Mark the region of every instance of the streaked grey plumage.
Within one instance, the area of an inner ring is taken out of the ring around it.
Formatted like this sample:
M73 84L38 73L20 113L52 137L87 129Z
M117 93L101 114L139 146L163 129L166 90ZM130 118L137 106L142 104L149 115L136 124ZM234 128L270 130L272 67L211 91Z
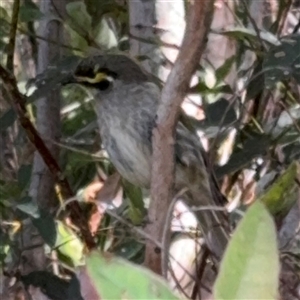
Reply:
M88 77L93 78L98 71L106 73L110 76L110 82L101 82L96 84L82 80L78 82L85 85L91 90L95 99L95 109L97 114L100 131L103 142L112 162L122 176L135 185L146 188L150 188L151 168L151 159L152 147L151 143L152 133L161 92L158 86L153 83L139 65L125 55L106 55L104 56L96 56L82 61L75 72L75 82L80 77ZM176 163L175 186L177 191L186 186L189 190L186 201L189 206L210 205L219 204L211 190L212 184L203 158L202 147L198 137L179 122L176 129L175 157ZM212 211L195 212L207 243L211 251L218 257L222 255L228 240L228 234L222 225L226 221L223 213Z

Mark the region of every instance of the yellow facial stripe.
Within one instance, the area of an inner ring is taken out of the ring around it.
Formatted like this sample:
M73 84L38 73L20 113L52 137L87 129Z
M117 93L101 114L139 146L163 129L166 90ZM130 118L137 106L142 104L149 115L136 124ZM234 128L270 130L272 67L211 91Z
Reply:
M76 79L80 82L87 82L93 84L98 83L104 80L109 80L110 82L110 78L108 78L107 74L99 72L100 73L95 74L95 76L94 78L82 76L77 76Z

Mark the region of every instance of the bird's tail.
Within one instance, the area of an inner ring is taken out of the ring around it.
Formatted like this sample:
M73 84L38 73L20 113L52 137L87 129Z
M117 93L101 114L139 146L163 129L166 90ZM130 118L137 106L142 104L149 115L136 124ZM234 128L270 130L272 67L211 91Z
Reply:
M199 223L201 231L204 237L206 243L210 251L217 260L218 262L223 255L229 239L229 223L227 215L220 204L216 202L213 195L211 191L207 189L206 190L197 188L190 189L186 196L186 202L189 207L191 207Z

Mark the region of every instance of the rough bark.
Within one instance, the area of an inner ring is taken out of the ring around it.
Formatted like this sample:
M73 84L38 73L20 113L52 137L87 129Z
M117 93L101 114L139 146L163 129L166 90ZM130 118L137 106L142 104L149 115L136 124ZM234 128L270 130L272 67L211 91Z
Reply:
M151 196L151 202L149 210L149 223L146 229L148 234L157 237L160 242L164 231L166 217L166 213L171 203L174 178L174 164L173 160L174 148L173 150L174 139L173 135L180 107L188 89L191 77L195 71L205 46L205 42L212 18L214 1L196 1L190 2L189 6L188 21L181 49L173 68L162 91L161 103L158 110L157 117L157 126L154 130L153 135L153 158L152 173ZM147 241L146 248L146 259L145 264L156 273L161 274L161 255L155 246L151 241Z
M59 151L58 146L49 142L49 140L58 141L60 136L60 95L58 91L52 91L46 96L37 101L37 128L42 138L47 138L46 144L54 158L58 160ZM34 161L30 189L30 195L40 208L49 211L53 211L57 203L54 186L54 178L38 152L35 152ZM44 17L40 22L38 35L45 37L47 39L55 41L60 45L63 41L63 24L57 19ZM53 59L59 59L62 54L62 48L44 41L40 41L38 51L38 60L37 73L43 72ZM44 247L40 246L31 251L26 251L26 260L31 263L23 266L23 272L27 273L33 270L43 269L46 265L46 261L44 253ZM44 0L40 2L40 10L45 16L49 16L50 14L57 15L56 11L63 11L65 6L65 1L57 0ZM24 230L24 247L28 247L32 246L32 235L34 235L36 229L30 224L31 229ZM34 243L42 242L41 238Z

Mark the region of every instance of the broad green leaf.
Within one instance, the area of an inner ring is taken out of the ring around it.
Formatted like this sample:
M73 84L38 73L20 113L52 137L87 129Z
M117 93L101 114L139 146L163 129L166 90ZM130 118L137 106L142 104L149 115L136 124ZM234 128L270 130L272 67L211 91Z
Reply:
M87 259L87 272L90 277L93 284L101 298L102 299L179 299L172 292L163 279L146 269L140 266L132 264L127 261L117 257L112 257L111 255L94 252Z
M84 2L80 1L74 1L76 2L71 2L66 5L66 9L68 13L69 17L67 20L67 26L66 28L70 36L71 45L76 48L80 49L83 52L87 51L88 47L89 47L92 29L91 22L92 22L91 17L88 13ZM77 50L76 53L77 55Z
M84 246L82 242L79 238L73 231L73 230L66 225L60 221L56 221L57 233L56 239L55 246L59 252L69 259L71 260L72 264L74 267L82 265L84 261Z
M295 161L288 168L272 185L266 192L265 194L260 197L260 201L266 205L272 215L276 217L284 218L298 199L299 185L297 181L300 177L300 167L299 163Z
M277 248L277 239L275 226L272 218L263 204L259 200L250 207L242 220L236 229L226 250L220 267L220 271L214 287L214 298L220 300L243 300L247 299L274 300L278 299L279 277L279 256Z
M109 27L107 22L105 18L102 18L102 19L99 23L95 28L92 35L95 40L104 50L107 50L112 48L116 48L118 44L117 38L115 34L111 28Z
M16 207L20 210L32 217L34 218L38 218L40 217L40 213L39 209L37 205L32 199L30 196L24 196L24 197L20 199L17 203Z
M84 2L80 1L74 1L76 2L71 2L66 5L66 9L70 18L69 18L68 22L75 31L78 30L88 33L92 29L91 26L91 18L87 11L86 7Z

